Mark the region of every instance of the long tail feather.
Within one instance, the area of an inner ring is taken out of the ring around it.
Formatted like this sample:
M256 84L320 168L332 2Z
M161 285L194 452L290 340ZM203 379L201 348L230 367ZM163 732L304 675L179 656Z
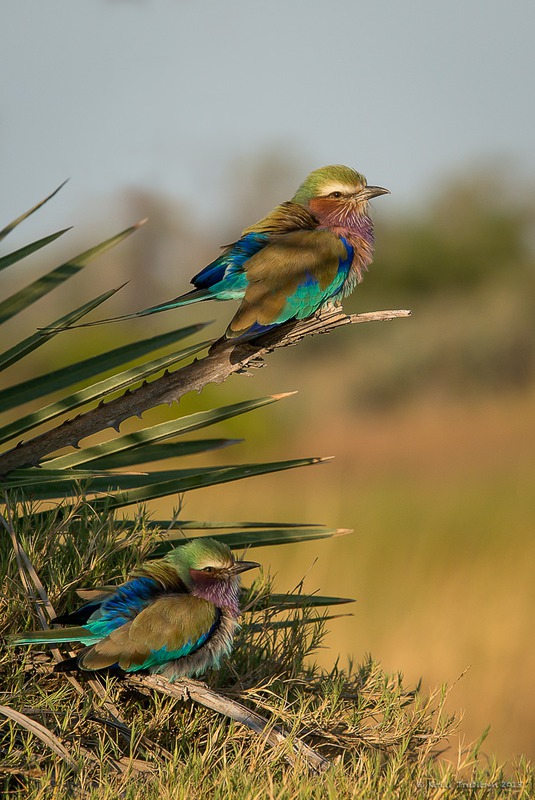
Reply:
M144 309L140 311L115 317L56 328L40 328L39 330L43 333L59 332L81 328L89 327L128 320L150 315L209 299L213 299L213 295L208 290L192 290L192 291L164 303Z
M85 627L73 627L61 630L50 630L34 631L17 634L11 634L6 637L8 644L13 645L48 644L57 644L65 642L80 642L84 644L91 644L97 642L101 637L92 635Z

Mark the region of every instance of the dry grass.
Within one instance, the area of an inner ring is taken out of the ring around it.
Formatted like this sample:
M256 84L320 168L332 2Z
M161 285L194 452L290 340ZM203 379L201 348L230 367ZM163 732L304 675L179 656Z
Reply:
M270 580L262 577L245 600L251 608L232 657L219 672L206 676L209 684L224 698L239 701L269 719L269 724L287 732L288 737L268 749L264 737L192 702L181 702L152 692L147 696L119 679L107 678L100 698L84 678L78 685L51 671L51 655L37 650L4 649L0 661L4 706L25 717L4 719L0 744L4 796L31 798L205 798L339 798L379 796L466 797L458 781L467 780L486 784L485 797L530 797L534 779L527 764L516 764L506 775L500 765L481 763L476 746L464 748L449 766L438 758L457 729L458 721L445 712L447 689L427 694L406 687L400 676L386 673L370 657L354 668L322 670L312 662L324 636L326 623L311 610L289 612L285 621L269 606ZM150 549L153 535L142 524L119 543L106 514L96 515L82 503L67 526L52 515L31 518L28 507L13 525L16 542L20 544L19 561L26 552L42 581L59 613L68 602L75 587L122 578ZM23 587L12 544L5 531L0 548L5 587L0 623L4 632L35 624L31 590ZM331 762L327 770L314 776L302 757L286 762L298 738ZM114 708L119 720L110 717L110 708Z
M273 513L282 519L298 514L300 518L355 528L355 534L337 542L314 543L265 552L281 587L314 564L307 588L355 597L358 601L352 618L333 621L318 660L326 669L338 655L359 658L369 650L390 670L400 669L410 683L422 679L425 687L454 681L471 666L455 689L449 707L466 709L462 730L472 739L491 724L485 749L510 762L517 753L535 757L533 734L535 702L532 690L535 651L532 627L535 506L535 428L533 421L534 391L476 397L456 402L427 398L394 409L389 413L356 413L343 391L342 359L318 364L325 374L321 394L311 392L318 372L300 370L298 381L281 383L284 388L302 390L283 410L289 421L283 437L288 454L334 454L335 461L318 469L294 473L288 480L273 476L251 485L250 493L215 490L190 494L187 514L210 517L253 514L256 502L272 502ZM251 447L258 449L261 432L250 432ZM272 425L279 425L281 413L274 408ZM280 445L273 445L267 456L279 454ZM246 444L240 457L247 461Z

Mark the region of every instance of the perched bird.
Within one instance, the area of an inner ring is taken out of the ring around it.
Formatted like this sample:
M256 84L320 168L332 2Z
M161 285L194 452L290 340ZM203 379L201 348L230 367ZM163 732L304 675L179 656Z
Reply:
M290 201L284 202L255 224L244 230L238 241L223 248L222 254L192 278L193 290L174 299L138 312L87 325L144 316L205 300L241 300L240 305L225 333L225 339L250 339L290 320L300 320L309 317L326 304L339 302L352 291L373 259L374 234L368 206L369 199L390 192L384 188L368 185L363 175L346 166L334 165L315 170L306 178Z
M74 657L58 665L60 669L76 667L82 670L93 671L117 666L126 672L148 671L161 674L169 679L200 674L212 667L218 667L222 657L230 653L235 632L238 625L240 573L259 566L256 562L235 561L231 551L225 544L212 539L196 539L174 549L163 558L143 564L125 584L96 591L96 596L76 611L54 619L54 623L71 624L75 627L10 635L10 645L79 642L86 646Z

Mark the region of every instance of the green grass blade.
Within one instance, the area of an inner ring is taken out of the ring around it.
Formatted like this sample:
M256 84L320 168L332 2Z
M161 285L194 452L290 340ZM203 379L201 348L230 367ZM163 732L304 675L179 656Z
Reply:
M200 412L143 429L134 433L112 439L95 446L54 458L48 462L48 466L55 468L71 468L90 463L94 459L137 447L143 444L160 441L181 434L197 430L277 401L289 395L279 394L257 399L250 400L216 409Z
M356 602L353 598L348 598L325 596L314 594L302 594L288 593L286 594L271 594L266 597L259 598L258 601L253 600L249 607L245 608L245 612L254 612L260 609L273 608L282 611L295 608L315 608L333 605L338 605Z
M147 354L174 343L198 332L204 328L205 324L197 324L128 344L87 359L20 383L0 391L0 412L4 412L13 407L21 405L88 379L112 369L116 369L128 362L142 357Z
M146 529L157 530L169 534L173 531L226 530L231 529L239 531L247 530L270 529L323 529L324 525L320 524L306 523L252 521L205 521L176 519L166 520L143 520L143 525ZM113 524L118 532L139 528L139 524L136 520L122 519L116 519ZM215 534L209 533L210 538L215 538ZM190 540L186 538L184 542Z
M138 229L144 223L142 222L128 228L98 245L69 260L27 286L0 303L0 324L13 317L77 273L95 258L118 244Z
M62 184L43 200L18 217L6 226L0 231L0 241L6 237L11 232L21 223L56 195L67 182L66 180Z
M64 398L57 402L44 407L33 413L0 428L0 443L7 441L63 414L91 402L99 400L111 393L126 389L134 384L191 356L206 348L211 342L205 342L198 344L114 375Z
M50 468L25 468L13 471L3 477L3 488L8 489L29 487L31 496L35 499L48 499L66 497L72 494L75 487L80 487L89 495L106 493L105 503L107 508L111 509L142 502L155 498L240 479L317 463L323 459L308 458L277 462L220 467L212 467L159 471L148 473L128 473L98 472L90 470L71 470ZM99 508L99 501L93 501L94 508Z
M225 521L208 521L186 520L176 519L178 520L167 520L153 521L149 520L145 523L147 527L169 530L174 529L183 530L230 529L248 529L275 528L280 529L285 528L323 528L323 524L280 522L273 522L243 521L239 522ZM133 527L138 523L130 520L121 520L117 523L122 527Z
M150 473L144 472L112 472L92 470L61 470L41 468L23 468L9 473L2 478L2 487L7 490L27 487L31 496L35 499L52 499L71 495L76 487L91 495L100 495L119 490L148 488L152 485L186 479L197 475L200 469L182 470L169 470ZM207 473L218 468L205 468Z
M56 320L52 325L50 332L44 333L38 331L20 342L7 351L0 355L0 370L3 370L24 357L31 352L43 345L51 338L58 334L53 328L59 328L65 325L76 321L104 302L122 288L122 286L114 289L109 290L88 302L66 315Z
M96 459L91 462L91 467L98 469L114 469L168 459L200 454L236 444L242 441L237 439L208 439L160 444L151 444L138 447L111 455Z
M0 271L25 258L45 246L54 241L72 228L67 228L40 239L0 258Z
M110 473L87 470L68 471L64 470L51 470L36 468L25 468L15 470L2 477L1 485L4 490L25 489L32 498L39 499L48 499L70 495L76 487L84 487L89 493L102 493L108 491L109 487L126 487L143 485L146 481L147 477L146 473Z
M86 494L107 494L113 499L109 503L106 497L106 504L110 509L176 493L180 493L194 489L249 477L296 467L311 463L314 459L300 459L295 461L287 461L268 464L249 464L227 467L200 467L189 469L163 470L156 472L104 472L88 470L75 470L39 468L32 467L16 470L4 476L2 483L4 489L23 489L27 486L32 497L39 500L49 500L55 497L70 497L80 486Z
M252 530L245 532L238 532L218 534L210 534L210 538L216 539L225 543L232 549L242 549L287 544L339 536L351 533L350 529L333 529L317 528L291 528L287 529L281 528ZM170 550L188 541L182 537L171 535L167 535L150 554L151 558L161 557Z
M317 458L309 458L259 464L249 464L201 470L196 474L184 477L180 479L155 483L142 489L136 489L111 495L110 500L106 499L106 506L111 509L144 502L161 497L234 481L250 477L277 472L298 467L320 463L325 459ZM99 506L98 500L94 505Z

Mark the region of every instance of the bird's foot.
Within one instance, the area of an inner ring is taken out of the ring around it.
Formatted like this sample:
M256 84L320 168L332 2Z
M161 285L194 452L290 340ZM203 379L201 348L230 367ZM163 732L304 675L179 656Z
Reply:
M250 369L259 369L265 367L266 363L262 357L253 358L249 360L247 365L235 371L237 374L241 374L250 377L254 374Z
M337 300L329 300L322 306L320 310L320 314L326 313L327 314L335 312L341 308L341 301Z

